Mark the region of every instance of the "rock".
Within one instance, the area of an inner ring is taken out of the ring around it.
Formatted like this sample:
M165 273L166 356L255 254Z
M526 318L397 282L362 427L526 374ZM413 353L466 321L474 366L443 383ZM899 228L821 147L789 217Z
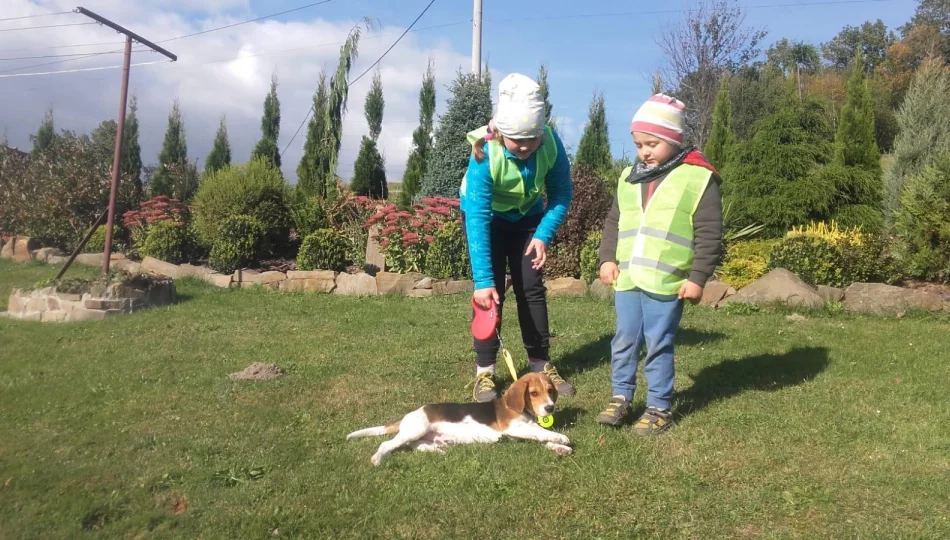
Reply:
M335 280L337 273L333 271L325 270L318 270L314 271L291 271L287 272L287 278L291 280L316 279Z
M67 316L67 312L63 311L48 311L41 314L41 322L64 322Z
M104 253L85 253L77 255L74 261L75 263L90 266L101 266L103 262Z
M146 271L154 274L163 275L174 279L179 277L179 266L150 257L145 257L141 263L141 265Z
M417 298L432 297L433 293L432 289L412 289L406 296L413 298Z
M114 252L110 254L110 264L122 260L126 260L127 258L125 254L118 252Z
M105 319L106 315L105 311L92 310L81 307L75 307L68 315L66 319L68 321L96 321Z
M455 280L451 281L439 281L434 283L432 287L433 293L435 295L471 294L474 290L474 282L469 280Z
M55 294L57 298L61 301L76 302L81 301L82 297L78 294L66 293L57 291Z
M825 302L840 302L844 299L845 295L844 289L837 288L828 286L820 285L817 289L818 294L823 298Z
M144 267L139 263L126 259L120 259L122 260L117 260L111 263L111 267L120 270L133 274L137 274L144 273L145 271Z
M336 280L336 287L333 291L334 294L347 295L356 295L361 296L374 295L378 294L377 282L375 278L365 273L353 274L341 273Z
M128 304L128 299L89 299L84 302L84 308L92 310L124 310Z
M205 266L196 266L189 264L178 265L178 277L193 277L200 278L203 276L214 273L214 270Z
M230 274L209 273L200 276L200 279L220 288L227 288L231 286L234 277Z
M552 298L559 297L585 297L588 293L587 287L583 280L568 277L560 278L546 283L548 296Z
M938 311L945 308L945 304L940 296L935 293L919 290L909 289L882 284L862 283L856 283L846 289L843 305L847 311L877 314L887 314L910 309L916 309L928 311Z
M63 252L57 248L42 248L37 250L33 254L33 259L37 261L44 262L48 263L50 257L59 257L64 256Z
M32 253L41 247L36 241L29 237L21 236L14 236L0 250L0 257L12 259L18 262L30 262L32 259Z
M58 297L54 296L48 296L44 298L46 303L45 311L58 311L61 309L60 304Z
M287 275L285 273L276 271L269 271L253 276L252 282L264 285L269 285L281 282L287 279Z
M428 290L432 288L434 281L431 277L425 277L414 284L414 289L423 290Z
M589 293L595 298L603 300L608 300L613 298L615 293L613 287L604 283L600 279L596 279L589 285Z
M36 322L42 321L42 317L44 312L31 312L27 311L22 314L18 317L20 320L29 321L38 321Z
M309 279L298 279L286 280L280 283L280 290L288 292L307 292L330 293L335 289L336 285L335 279L311 278Z
M702 298L699 304L710 307L716 307L725 299L737 293L736 290L726 283L714 280L709 280L704 288Z
M25 311L28 300L21 297L21 293L18 289L14 289L10 294L7 306L7 312L14 314L19 314Z
M47 310L47 304L46 297L34 297L27 301L25 309L28 312L43 312Z
M233 373L228 377L232 380L268 380L277 378L283 375L282 369L273 364L268 364L255 362L240 372Z
M55 264L53 265L65 264L69 258L66 256L62 256L48 255L46 262L49 264Z
M239 269L234 272L233 277L233 282L239 284L245 282L249 282L253 283L253 279L260 275L260 272L252 270Z
M790 322L802 322L807 320L807 318L806 317L802 315L797 313L794 313L787 316L786 320Z
M818 295L817 291L794 274L786 269L777 268L740 290L734 295L723 300L721 304L736 302L761 304L772 302L782 302L792 306L799 306L813 308L824 306L824 300Z
M385 258L381 251L378 242L374 239L381 229L379 225L374 225L370 227L368 237L365 256L365 266L374 268L378 273L386 270Z
M376 276L378 294L389 294L406 295L414 288L415 284L426 276L419 273L414 273L402 274L386 272L379 272Z

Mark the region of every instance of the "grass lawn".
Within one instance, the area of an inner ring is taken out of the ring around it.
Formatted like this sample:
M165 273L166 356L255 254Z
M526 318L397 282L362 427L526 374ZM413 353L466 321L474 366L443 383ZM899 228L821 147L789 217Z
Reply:
M220 290L188 280L179 283L180 304L107 321L53 325L0 319L0 538L74 538L93 533L113 538L262 538L274 535L305 538L633 538L945 538L950 536L950 350L946 317L883 319L812 313L795 322L778 310L739 316L697 308L687 310L678 348L678 427L653 440L597 425L593 420L609 396L609 346L614 314L608 305L588 300L552 301L553 358L578 388L578 397L561 401L556 427L572 439L576 454L564 459L534 442L452 447L445 456L400 451L378 470L368 461L381 439L343 440L348 431L389 421L426 402L469 400L472 370L466 297L421 299L289 295L257 290ZM0 262L0 292L48 277L51 268ZM275 362L288 372L281 380L233 383L226 376L256 361Z

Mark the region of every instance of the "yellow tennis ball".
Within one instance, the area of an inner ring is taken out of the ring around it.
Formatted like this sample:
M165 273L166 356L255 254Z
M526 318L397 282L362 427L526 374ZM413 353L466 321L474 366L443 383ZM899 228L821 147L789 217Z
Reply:
M540 425L545 428L551 428L554 424L554 415L546 415L544 416L540 416L537 420Z

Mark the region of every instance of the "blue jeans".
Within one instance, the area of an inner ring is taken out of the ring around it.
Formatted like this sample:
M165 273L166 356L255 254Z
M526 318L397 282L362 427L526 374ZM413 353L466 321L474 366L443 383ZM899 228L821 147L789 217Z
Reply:
M674 340L683 312L683 302L675 296L662 296L638 290L616 292L615 299L617 320L615 336L611 343L611 363L613 395L621 395L631 402L635 391L640 349L645 345L647 353L644 370L648 385L647 406L670 410L674 386Z

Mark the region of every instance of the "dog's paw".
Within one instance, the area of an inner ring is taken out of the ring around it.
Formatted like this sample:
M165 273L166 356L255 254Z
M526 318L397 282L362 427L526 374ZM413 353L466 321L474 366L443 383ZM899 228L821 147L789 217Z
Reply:
M552 450L560 456L566 456L571 455L573 451L571 447L555 443L547 443L547 447Z
M551 442L560 445L569 445L570 441L568 437L562 434L556 433L552 433L551 438Z
M371 460L372 466L376 467L380 466L383 462L385 458L384 456L378 453L372 456Z

